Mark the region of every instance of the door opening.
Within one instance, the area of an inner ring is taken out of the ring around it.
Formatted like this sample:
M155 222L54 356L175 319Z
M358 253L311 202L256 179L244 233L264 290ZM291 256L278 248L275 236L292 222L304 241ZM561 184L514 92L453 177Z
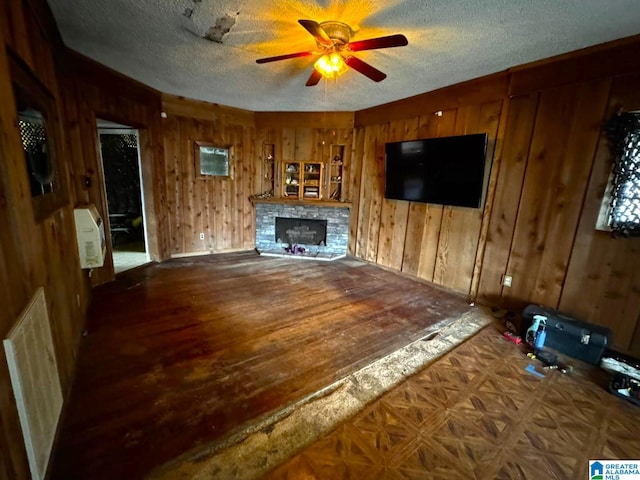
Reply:
M147 232L145 220L141 170L140 163L138 130L127 126L98 119L98 130L108 209L108 219L111 238L113 265L116 274L150 262L148 253Z

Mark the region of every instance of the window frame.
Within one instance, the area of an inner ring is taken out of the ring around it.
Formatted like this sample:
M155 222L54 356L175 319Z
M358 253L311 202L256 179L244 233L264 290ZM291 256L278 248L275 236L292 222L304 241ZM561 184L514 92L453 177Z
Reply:
M52 181L53 191L37 195L30 195L35 221L40 222L50 216L69 202L66 174L66 170L62 164L61 140L62 136L60 120L55 100L47 88L33 74L23 61L10 54L8 56L11 78L14 109L18 96L17 87L23 93L27 95L30 102L37 106L44 120L44 126L46 137L47 154L53 173ZM26 183L30 182L27 161L25 152L25 165ZM18 133L21 139L21 146L24 152L22 142L22 134ZM20 125L16 123L16 127L20 132ZM16 119L18 118L18 111L16 107Z
M222 179L233 180L233 146L221 144L216 142L202 141L198 140L194 142L194 165L196 178L201 179ZM215 148L223 150L226 150L227 174L203 173L202 170L202 163L201 156L206 148Z

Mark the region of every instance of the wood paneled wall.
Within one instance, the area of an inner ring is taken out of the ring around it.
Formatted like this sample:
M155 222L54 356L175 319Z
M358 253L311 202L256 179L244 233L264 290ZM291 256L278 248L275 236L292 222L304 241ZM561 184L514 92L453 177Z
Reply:
M325 200L331 197L330 185L327 181L331 175L329 166L338 148L343 152L343 162L341 194L337 200L349 203L352 199L349 179L352 178L352 163L354 124L354 112L335 112L255 112L256 128L258 133L257 146L258 150L266 144L273 145L275 150L276 172L273 184L275 197L282 196L283 181L280 166L284 163L292 161L319 162L324 164L325 172L321 192ZM267 191L271 186L263 183L263 191Z
M335 147L343 147L343 164L341 194L339 200L345 202L351 202L350 183L352 164L354 112L256 112L255 117L257 134L255 151L259 152L267 145L272 145L275 152L276 171L273 183L274 196L282 197L283 181L281 171L282 164L290 161L315 162L323 163L325 170L321 191L325 200L331 196L330 186L327 180L331 175L329 165L336 151ZM267 191L273 186L263 173L262 178L262 192ZM264 161L264 156L259 157Z
M467 93L454 86L455 94L445 90L422 96L407 104L410 114L402 119L402 111L394 103L386 117L392 120L370 124L371 118L385 117L379 107L358 113L356 121L362 125L357 126L352 191L357 198L352 214L350 250L356 256L459 291L470 293L478 256L482 251L480 241L486 210L436 205L384 199L384 150L386 142L466 134L487 133L489 139L487 161L487 169L494 165L491 174L495 175L497 162L492 162L498 140L498 131L506 94L504 76L496 76L469 83Z
M211 252L251 249L255 247L255 212L249 197L273 190L278 197L281 187L280 166L282 162L296 160L329 162L331 144L345 145L344 163L349 164L352 146L353 113L330 113L261 112L256 113L163 94L163 110L167 116L163 121L169 227L171 254L177 256ZM233 147L232 172L232 179L202 178L195 174L195 141L202 141ZM272 149L276 166L272 181L270 166L265 154ZM342 194L349 195L347 185ZM348 170L346 166L343 175L347 178ZM205 238L199 239L202 232Z
M540 303L612 328L615 348L640 355L639 239L615 239L594 227L611 165L608 146L601 133L601 124L621 106L626 110L640 109L640 67L638 60L628 61L629 52L640 47L638 37L513 69L500 75L491 76L357 113L353 163L352 192L356 192L352 220L350 251L356 256L465 293L483 303L520 310L528 303ZM383 199L384 142L487 131L495 149L485 211ZM503 275L513 276L511 288L501 286ZM440 109L443 116L433 115Z
M551 63L517 70L510 90L519 94L510 99L502 152L502 160L479 282L478 300L518 310L528 303L540 303L612 329L614 348L636 355L640 355L640 305L638 275L640 239L613 239L609 233L594 229L611 167L609 147L600 127L620 107L628 111L640 108L640 74L628 74L629 42L625 42L607 50L607 69L600 70L601 48L580 58L565 57L555 64L556 76L550 75ZM503 273L513 276L512 288L501 287L500 280ZM617 62L623 75L611 74L611 68ZM568 68L566 63L582 65L580 69Z
M38 287L44 286L61 383L65 392L69 390L90 290L86 276L79 267L73 216L73 191L69 192L68 199L62 207L43 219L35 220L26 166L20 137L8 63L8 52L24 62L56 101L57 116L64 122L61 96L55 68L56 53L60 47L60 41L45 2L20 2L0 0L0 37L3 42L0 54L0 175L0 337L5 338ZM0 480L30 479L23 441L3 348L0 344ZM59 158L66 159L68 154L63 136L63 129L59 127ZM68 167L63 161L61 171L63 176L68 176Z
M611 159L608 142L600 135L597 139L594 156L593 150L587 152L594 158L576 233L576 238L571 251L566 276L559 301L559 308L573 313L596 323L608 326L614 331L614 344L619 348L640 357L640 239L614 239L607 233L594 229L600 206L611 168ZM613 77L610 86L605 118L610 118L620 107L627 111L640 110L640 73Z
M169 224L170 254L178 256L199 253L247 250L255 247L255 217L249 197L258 192L261 166L254 148L255 131L253 113L206 103L194 101L163 95L163 110L168 118L163 119L167 208ZM196 174L195 165L196 141L213 143L222 147L232 147L232 157L230 162L231 178L202 177ZM202 232L204 239L199 238Z
M136 128L139 134L142 185L149 254L152 260L161 261L169 257L168 219L166 215L166 191L161 114L161 98L160 93L110 70L74 52L66 51L60 54L60 74L64 95L63 99L67 120L67 139L71 158L70 167L72 182L77 203L94 203L107 225L107 255L104 266L92 272L92 285L99 285L115 278L111 254L111 237L108 230L108 210L97 128L97 119L109 120Z
M512 99L512 115L508 123L504 149L510 153L504 155L500 184L501 201L495 205L491 223L484 262L494 268L481 276L480 296L489 301L495 296L553 306L557 306L563 286L589 175L609 92L610 82L607 78L590 82L554 88ZM503 254L508 247L508 256L505 271L496 271L497 255ZM501 288L499 275L505 273L513 276L512 288ZM502 192L515 184L521 186L516 192ZM527 151L512 158L511 153L519 148ZM503 218L516 219L507 224Z

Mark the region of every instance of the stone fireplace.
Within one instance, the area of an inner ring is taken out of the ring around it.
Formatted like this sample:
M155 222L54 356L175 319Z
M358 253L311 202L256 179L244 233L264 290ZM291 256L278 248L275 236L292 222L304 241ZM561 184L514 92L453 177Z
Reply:
M293 202L282 199L253 200L256 208L256 248L260 254L276 256L298 256L302 258L313 258L323 260L330 260L344 257L347 253L348 245L350 208L348 204L336 202ZM291 253L291 248L294 244L303 247L304 253L295 255Z

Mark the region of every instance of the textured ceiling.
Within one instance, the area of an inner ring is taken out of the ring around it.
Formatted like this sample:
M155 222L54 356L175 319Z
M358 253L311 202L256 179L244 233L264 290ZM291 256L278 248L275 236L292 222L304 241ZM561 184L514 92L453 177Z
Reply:
M354 111L408 97L554 55L640 33L640 8L637 0L314 0L48 0L63 38L67 46L130 77L166 93L257 111ZM297 23L298 19L346 21L357 32L354 41L402 32L408 39L409 46L388 49L357 52L358 57L386 73L388 77L378 84L352 70L335 80L325 81L314 87L303 86L311 73L313 57L262 64L254 63L257 58L317 49L313 37ZM221 42L204 39L205 34Z

